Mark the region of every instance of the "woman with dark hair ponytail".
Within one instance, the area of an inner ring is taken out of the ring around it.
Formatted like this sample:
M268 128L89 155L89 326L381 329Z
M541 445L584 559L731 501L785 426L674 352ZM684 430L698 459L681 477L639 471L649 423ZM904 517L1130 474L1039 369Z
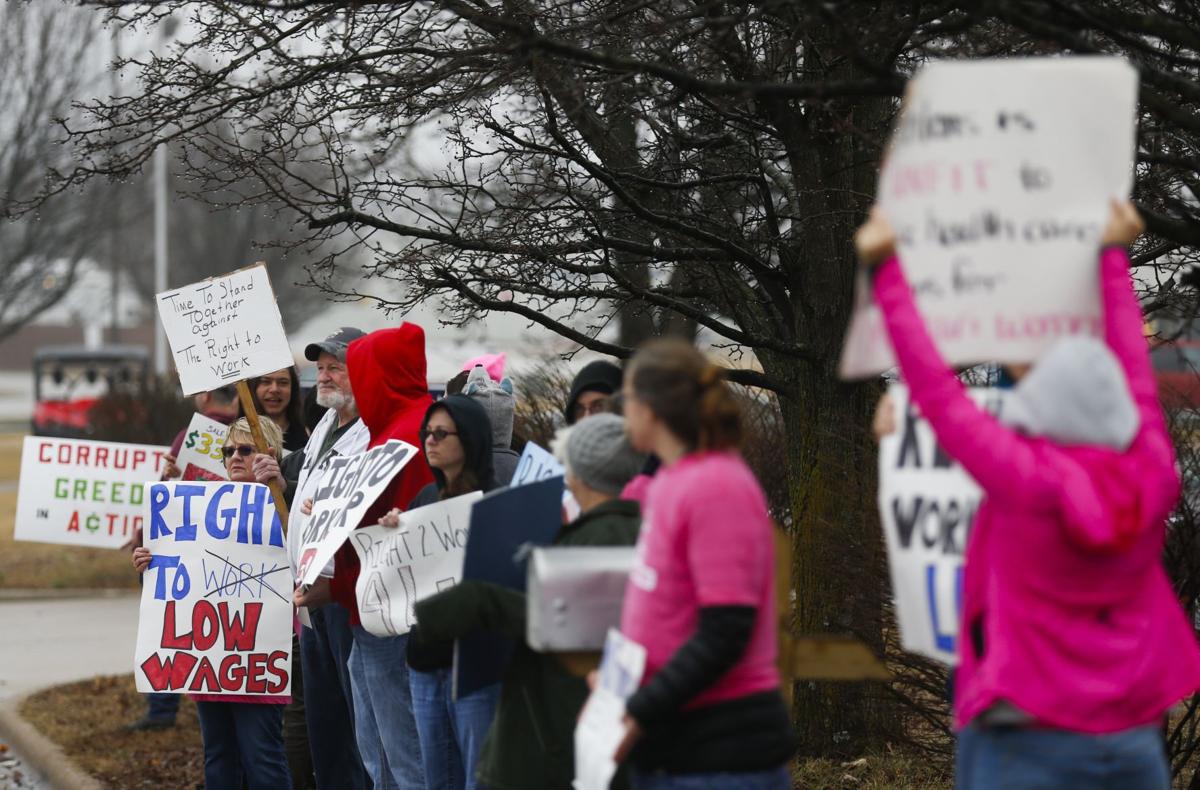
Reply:
M647 648L644 684L626 703L626 735L616 757L631 762L634 788L655 790L678 787L774 790L792 787L786 764L794 748L789 715L779 689L773 571L773 534L764 494L737 449L741 441L741 411L721 369L685 342L665 339L649 342L634 356L625 376L623 392L628 434L637 450L655 453L663 463L645 493L643 522L622 616L623 635Z

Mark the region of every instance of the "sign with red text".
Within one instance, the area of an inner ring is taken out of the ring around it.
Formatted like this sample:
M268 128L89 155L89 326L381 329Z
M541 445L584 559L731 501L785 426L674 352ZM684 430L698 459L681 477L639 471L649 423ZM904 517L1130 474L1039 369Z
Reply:
M929 331L949 364L964 365L988 361L1029 362L1062 336L1101 333L1097 271L1100 242L1111 199L1128 196L1132 184L1138 78L1134 68L1122 59L1102 57L1050 57L1040 58L942 62L926 66L910 82L879 178L877 201L896 232L899 257ZM860 274L855 306L841 360L841 376L858 379L880 373L896 364L880 313L871 300L866 276Z
M181 480L186 481L198 480L219 481L229 479L225 469L222 451L228 430L227 425L198 413L193 416L186 430L177 459L176 464L181 471Z
M134 671L137 689L141 692L259 695L269 696L290 694L293 609L291 601L292 585L283 529L267 487L256 483L166 482L149 485L143 544L153 555L143 580Z
M878 505L884 534L902 648L954 666L957 662L956 654L962 598L964 560L971 527L983 493L967 472L941 449L931 427L911 401L906 386L893 384L888 390L895 410L896 430L879 441ZM982 408L999 417L1008 391L993 389L972 389L969 394Z
M189 395L226 386L236 382L292 366L294 362L265 266L258 264L229 274L156 294L159 317L170 345L184 394Z
M416 448L400 440L392 439L381 445L353 456L334 456L326 465L313 496L314 504L311 515L293 524L292 529L302 529L300 555L297 577L302 583L311 585L327 570L338 549L360 523L366 512L394 478L419 453Z
M145 505L145 485L159 479L165 466L164 456L169 452L169 447L44 437L26 437L23 444L14 535L15 540L75 545L97 548L121 548L142 524Z

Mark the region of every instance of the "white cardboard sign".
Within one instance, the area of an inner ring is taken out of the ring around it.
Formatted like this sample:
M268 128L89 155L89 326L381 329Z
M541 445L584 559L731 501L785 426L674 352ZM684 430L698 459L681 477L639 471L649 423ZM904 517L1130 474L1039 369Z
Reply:
M181 472L181 479L185 481L198 480L220 481L228 479L223 457L222 450L229 427L197 412L188 425L176 463Z
M267 487L255 483L167 482L150 485L144 543L153 555L143 581L134 670L138 692L151 692L256 695L285 695L290 693L292 632L292 587L283 530Z
M550 452L533 442L527 442L519 459L509 487L515 487L559 476L565 477L565 468ZM563 505L566 512L566 521L572 521L579 516L580 508L571 492L564 488L563 495Z
M262 263L227 274L157 294L158 313L171 348L184 394L190 395L289 367L294 363L267 271Z
M1128 196L1132 185L1138 74L1124 59L1090 56L941 62L926 66L911 80L880 176L877 200L896 232L900 259L932 336L949 364L964 365L987 361L1029 362L1063 335L1101 333L1096 258L1111 198ZM859 276L855 307L841 361L841 376L856 379L884 372L895 364L880 312L871 300L866 276Z
M17 540L117 549L126 543L143 523L147 484L160 479L169 447L46 437L26 437L23 443L14 535Z
M964 561L970 530L983 493L964 469L940 449L930 425L919 413L904 385L892 385L889 390L895 411L897 430L880 441L878 502L887 549L889 567L902 648L951 665L956 664ZM1000 412L1006 392L998 389L972 389L971 398L996 415Z
M418 453L416 448L402 441L394 439L356 455L336 456L328 462L314 495L313 512L303 521L298 576L302 584L313 584L350 534L359 524L366 512L393 479Z
M613 757L625 734L624 718L626 701L639 687L645 666L646 652L644 647L624 636L617 629L609 629L596 685L584 706L574 732L575 754L575 778L573 784L574 790L607 790L617 770Z
M467 538L473 505L484 495L477 491L402 513L397 529L373 524L353 531L351 541L361 564L356 590L362 626L373 635L384 637L406 634L415 623L414 606L416 602L456 585L461 579Z

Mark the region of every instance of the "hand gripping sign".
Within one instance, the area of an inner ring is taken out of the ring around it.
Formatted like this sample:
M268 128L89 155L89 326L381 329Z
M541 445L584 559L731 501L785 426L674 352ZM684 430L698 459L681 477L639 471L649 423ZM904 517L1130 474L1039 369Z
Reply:
M1098 249L1111 198L1128 195L1132 183L1137 89L1137 72L1122 59L1091 56L940 62L924 67L910 82L880 175L877 200L896 232L899 257L930 332L948 364L1031 361L1056 340L1069 334L1099 334ZM862 274L841 363L843 378L862 378L886 371L895 364L880 312L872 302L867 278Z
M290 693L292 621L290 568L282 528L266 486L250 483L166 482L150 485L144 544L153 554L143 582L135 661L136 687L141 692L259 695L285 695Z

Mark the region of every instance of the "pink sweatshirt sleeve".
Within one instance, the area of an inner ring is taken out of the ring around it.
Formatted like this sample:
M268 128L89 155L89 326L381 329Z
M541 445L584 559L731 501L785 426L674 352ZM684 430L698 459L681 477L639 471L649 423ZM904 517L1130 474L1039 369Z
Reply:
M1053 507L1057 499L1057 476L1040 461L1029 440L1003 425L969 398L963 385L945 363L931 338L919 313L897 257L893 256L879 266L874 279L874 297L882 311L895 355L913 398L932 427L943 449L960 463L988 494L1041 507Z
M1122 367L1140 416L1139 431L1129 451L1139 457L1137 481L1142 489L1143 518L1148 522L1137 526L1143 528L1163 520L1174 507L1180 492L1180 482L1175 463L1175 454L1159 400L1157 386L1143 329L1144 318L1131 284L1128 255L1122 247L1108 247L1101 251L1100 270L1101 295L1105 322L1105 340Z

